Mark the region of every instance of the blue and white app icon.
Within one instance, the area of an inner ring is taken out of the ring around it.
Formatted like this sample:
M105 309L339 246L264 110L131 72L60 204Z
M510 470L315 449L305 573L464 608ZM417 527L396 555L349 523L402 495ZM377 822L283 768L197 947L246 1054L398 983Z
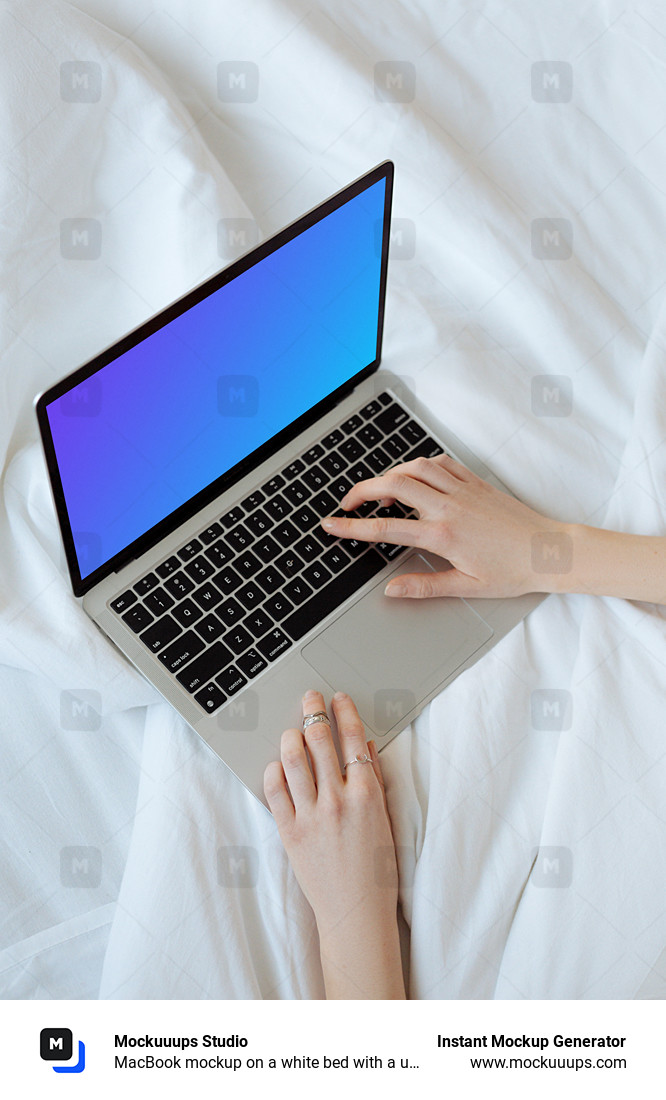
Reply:
M43 1028L40 1033L40 1055L42 1059L51 1062L70 1062L73 1055L73 1038L72 1031L67 1028ZM78 1061L73 1065L52 1065L53 1070L58 1073L81 1073L85 1067L85 1047L83 1042L78 1040Z

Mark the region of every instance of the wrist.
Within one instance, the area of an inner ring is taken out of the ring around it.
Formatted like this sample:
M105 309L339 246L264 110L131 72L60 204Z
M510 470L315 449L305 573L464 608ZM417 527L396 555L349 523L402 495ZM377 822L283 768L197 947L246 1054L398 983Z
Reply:
M391 919L379 924L361 918L354 922L354 929L340 925L320 935L320 953L327 999L405 999L405 990L396 911Z

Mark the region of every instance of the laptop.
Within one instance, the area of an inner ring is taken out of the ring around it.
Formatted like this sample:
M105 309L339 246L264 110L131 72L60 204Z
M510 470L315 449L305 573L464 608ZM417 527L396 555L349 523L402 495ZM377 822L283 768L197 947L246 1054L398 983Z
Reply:
M391 600L382 594L392 574L447 568L435 555L400 546L334 539L321 528L320 518L335 511L350 485L419 455L431 456L445 450L482 476L505 488L456 436L416 401L397 374L380 367L389 249L394 164L385 161L180 298L39 396L35 406L73 590L87 614L262 803L265 764L278 757L282 729L301 725L301 697L306 688L350 693L380 750L418 715L424 705L514 627L543 598L535 595L506 600ZM378 515L378 507L368 502L359 511ZM398 501L393 514L410 514Z

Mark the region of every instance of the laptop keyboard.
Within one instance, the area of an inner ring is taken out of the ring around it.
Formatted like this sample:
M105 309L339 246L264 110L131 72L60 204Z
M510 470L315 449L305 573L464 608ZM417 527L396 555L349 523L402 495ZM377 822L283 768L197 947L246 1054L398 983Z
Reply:
M318 521L323 517L340 511L339 502L354 483L380 474L397 462L442 453L442 448L390 393L384 393L354 414L151 571L109 603L111 608L208 714L214 712L403 551L403 546L338 539L325 532ZM349 515L405 517L413 513L400 503L384 509L369 501Z

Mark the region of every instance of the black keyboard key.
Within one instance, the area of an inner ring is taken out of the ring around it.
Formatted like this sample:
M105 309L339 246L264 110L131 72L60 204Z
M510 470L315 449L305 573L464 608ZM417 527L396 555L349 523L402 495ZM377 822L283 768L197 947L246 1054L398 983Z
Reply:
M284 491L285 498L295 507L302 505L311 495L311 489L300 480L296 480L286 487Z
M202 543L207 547L222 535L222 528L220 524L214 521L206 530L201 533L199 537Z
M339 503L330 493L324 490L315 496L310 502L310 507L316 512L316 520L331 514L338 509Z
M153 652L157 652L166 645L174 640L181 632L181 627L172 616L166 614L141 634L140 637L144 644Z
M276 556L280 554L282 548L278 544L271 536L267 536L254 545L254 551L261 559L265 565L269 562L275 560Z
M373 424L367 424L357 433L357 437L365 447L367 449L373 448L381 442L383 435Z
M265 502L265 498L264 493L260 490L256 490L245 499L242 503L242 507L247 511L253 511Z
M301 606L288 618L282 624L285 631L295 640L299 640L311 629L319 624L323 619L363 585L385 567L385 560L372 548L338 575L330 584Z
M234 567L244 579L251 577L261 568L261 563L254 553L247 551L238 557L234 563Z
M225 628L219 618L214 614L210 613L198 622L195 628L198 634L208 643L215 641L224 633Z
M265 593L254 582L250 582L236 592L236 597L243 605L247 610L251 610L256 607L260 606L265 597Z
M272 534L284 548L290 547L300 536L299 530L289 521L285 521L280 524L273 530Z
M208 611L215 607L223 598L222 593L212 582L208 581L193 593L193 599L204 611ZM216 578L219 584L219 575Z
M438 454L442 453L442 447L434 440L430 437L426 436L417 446L406 455L403 461L409 461L419 457L432 457Z
M284 579L277 569L273 567L269 567L257 576L257 580L267 594L272 595L283 584Z
M338 429L335 429L322 440L322 445L327 451L338 446L342 441L344 437L342 430Z
M394 432L397 428L406 423L409 419L409 415L405 409L395 403L391 403L388 407L384 408L375 419L374 423L384 435L388 435Z
M331 493L337 502L341 501L351 488L352 484L346 477L338 476L328 485L327 491Z
M283 652L290 647L292 643L286 635L278 628L274 628L268 635L257 644L257 649L270 661L274 661Z
M143 596L154 588L159 583L157 575L151 572L134 585L134 590L139 596Z
M243 626L252 633L255 638L261 638L274 624L270 618L263 610L259 609L248 616L243 622Z
M217 684L230 696L234 694L244 686L247 681L245 677L236 667L232 666L225 670L216 680Z
M303 454L303 459L307 465L311 465L319 460L324 454L324 449L321 444L316 444Z
M263 487L265 492L270 495L274 494L284 487L285 483L285 479L281 475L277 475L269 480Z
M334 451L322 458L320 465L329 473L331 477L336 477L344 471L347 465L346 460L340 455L338 451Z
M319 562L316 562L304 570L303 576L306 580L313 588L318 589L325 585L331 578L331 574L328 569Z
M175 673L196 656L204 649L204 641L190 629L167 648L158 654L159 659L170 671Z
M276 567L288 578L295 576L301 570L303 563L301 559L294 552L286 552L276 560Z
M313 491L317 491L323 488L329 482L329 477L318 464L309 469L303 475L303 480L308 487Z
M242 507L236 506L220 518L220 522L225 530L229 530L243 519L244 513Z
M321 546L317 538L312 533L300 540L296 545L295 550L305 562L311 562L320 557L321 551Z
M359 557L369 547L369 543L356 539L345 539L340 541L347 554L348 554L353 558Z
M346 458L348 462L352 462L361 457L364 453L364 447L356 437L350 437L342 443L339 449L340 453Z
M203 654L193 661L181 672L177 674L177 679L188 692L193 693L199 689L220 672L233 659L232 655L225 645L218 641L206 650Z
M357 414L355 414L341 425L341 430L348 435L355 432L362 426L363 422L362 418Z
M220 539L207 549L205 553L208 558L213 564L218 569L230 561L233 556L233 552L222 539Z
M349 564L350 558L340 546L335 546L324 553L322 557L322 562L330 569L332 573L338 573Z
M251 649L237 660L237 664L239 669L249 678L253 678L267 667L267 663L262 656L258 653L256 649Z
M274 621L279 622L287 615L293 611L294 607L282 592L266 601L264 608L267 613Z
M373 400L360 410L360 416L367 420L375 417L382 407L377 400Z
M227 567L215 575L215 583L224 595L229 595L237 589L242 583L242 578L233 567ZM207 589L213 587L210 583L204 587ZM195 599L203 591L200 588L199 593L195 594Z
M394 461L402 458L410 448L410 445L397 433L384 441L383 446Z
M260 537L266 533L273 524L273 520L267 515L265 511L260 509L252 515L248 517L245 522L246 527L257 537Z
M200 555L187 565L185 568L186 573L197 583L208 579L215 571L214 565L204 557Z
M347 476L355 482L360 482L372 477L372 471L362 462L356 462L347 472Z
M179 552L179 556L182 561L188 561L202 550L202 544L196 537L183 547Z
M318 521L320 517L316 511L311 506L304 506L294 513L292 517L293 522L299 527L301 532L310 530Z
M253 638L242 625L238 625L226 633L225 638L225 642L233 652L237 655L243 652L252 645Z
M226 697L222 690L214 683L210 683L200 691L195 694L194 698L205 711L212 713L220 707L224 702Z
M311 596L313 592L312 588L301 578L296 578L288 583L284 589L284 593L293 604L298 605Z
M179 559L175 555L172 556L155 569L159 577L164 580L168 576L179 570L181 564Z
M375 544L377 550L384 556L387 561L391 561L401 553L405 548L405 546L382 542Z
M377 447L366 455L365 461L376 476L384 471L391 465L391 459L381 447Z
M392 402L392 396L387 392L382 392L377 399L381 405L386 405Z
M194 588L194 582L182 572L178 572L173 574L164 581L164 587L176 600L180 600L189 594Z
M146 607L154 614L158 616L166 612L174 605L174 601L170 595L162 588L158 589L148 594L145 598L144 602Z
M253 537L249 530L244 525L239 524L227 533L227 543L237 551L243 551L252 543Z
M143 605L138 604L122 615L122 619L133 632L138 633L143 630L154 621L154 616Z
M128 590L111 602L111 608L119 614L127 610L131 605L137 601L137 595L130 590Z
M305 465L301 459L297 459L284 469L283 474L290 480L303 472L305 468Z
M277 496L267 502L264 510L270 515L272 519L278 521L287 516L292 509L292 505L279 493Z
M400 430L405 439L412 444L416 444L425 437L426 433L424 429L413 420L408 420L402 424Z
M184 600L174 608L172 614L183 626L187 626L197 621L202 615L201 609L188 598Z
M230 627L236 624L246 613L245 609L241 605L235 598L226 598L222 605L218 606L216 613L226 627Z

